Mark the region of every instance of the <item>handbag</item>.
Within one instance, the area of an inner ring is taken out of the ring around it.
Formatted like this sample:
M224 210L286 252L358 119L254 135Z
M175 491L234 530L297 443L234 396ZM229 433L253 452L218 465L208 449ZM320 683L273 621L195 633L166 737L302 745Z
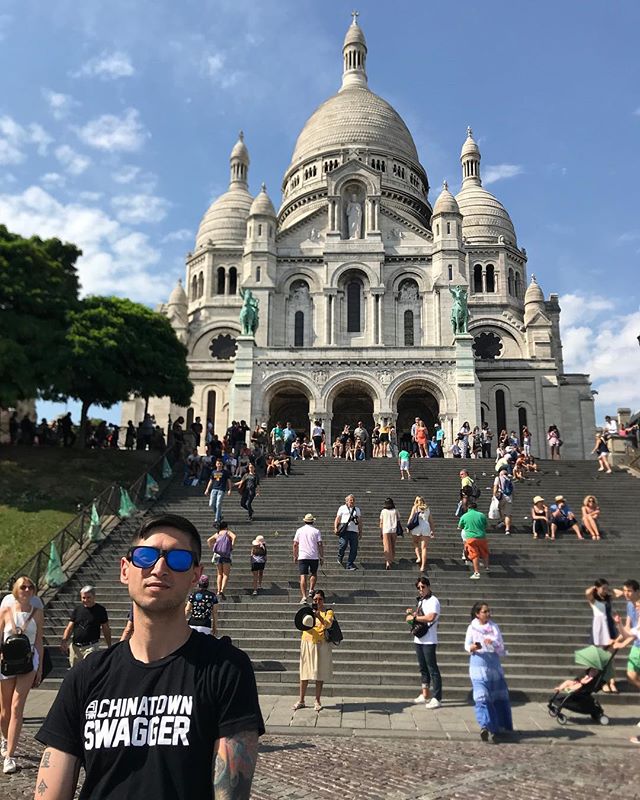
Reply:
M410 531L419 526L420 518L419 513L417 510L411 517L408 522L407 525L408 530Z
M414 636L419 638L425 635L433 624L433 622L429 623L419 623L414 620L411 624L410 629L410 635ZM417 614L421 609L421 602L419 602L416 609Z
M337 646L344 638L342 631L339 624L337 620L334 616L332 625L324 631L324 637L327 642Z
M398 521L396 529L396 534L399 538L404 536L404 530L401 522L399 521Z
M27 674L33 671L33 653L30 641L27 635L23 633L23 629L16 626L14 617L12 612L11 626L12 624L12 631L5 639L0 650L1 661L0 666L0 672L6 677ZM36 608L32 608L31 612L24 624L25 629L34 616Z

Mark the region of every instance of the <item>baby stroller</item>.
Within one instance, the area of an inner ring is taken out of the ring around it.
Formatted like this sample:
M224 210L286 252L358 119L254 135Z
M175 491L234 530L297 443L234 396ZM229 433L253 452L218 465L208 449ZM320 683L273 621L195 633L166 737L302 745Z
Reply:
M616 652L610 653L594 645L574 652L575 663L587 668L583 675L562 684L549 701L548 706L549 715L557 719L558 723L563 725L568 721L564 712L569 711L590 716L595 721L607 726L609 720L598 701L594 696L601 688L605 682L609 681L614 675L613 659Z

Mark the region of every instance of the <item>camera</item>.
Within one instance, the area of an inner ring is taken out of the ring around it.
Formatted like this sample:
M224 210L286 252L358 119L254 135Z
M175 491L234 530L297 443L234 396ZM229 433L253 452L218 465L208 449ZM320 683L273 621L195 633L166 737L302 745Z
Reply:
M315 601L313 601L311 606L313 610L317 610L318 606L317 602Z

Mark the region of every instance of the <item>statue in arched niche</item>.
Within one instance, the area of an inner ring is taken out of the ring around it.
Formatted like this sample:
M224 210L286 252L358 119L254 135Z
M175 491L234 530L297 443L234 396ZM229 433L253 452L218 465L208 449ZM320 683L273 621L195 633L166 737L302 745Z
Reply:
M404 280L400 287L399 299L402 302L412 303L418 301L418 287L414 280Z
M309 300L309 287L304 281L300 281L293 284L292 289L291 295L293 301L299 304L307 304Z
M357 192L352 190L350 193L350 198L346 205L346 211L348 235L349 239L362 239L362 227L363 205L359 199Z

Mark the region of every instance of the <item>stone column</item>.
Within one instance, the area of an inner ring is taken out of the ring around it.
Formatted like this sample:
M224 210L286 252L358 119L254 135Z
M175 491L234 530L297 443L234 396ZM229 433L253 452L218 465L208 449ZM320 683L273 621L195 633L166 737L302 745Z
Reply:
M458 403L458 416L457 425L461 425L463 421L468 420L472 427L476 424L479 418L479 408L480 404L479 387L475 372L475 361L472 347L474 338L469 334L460 334L455 337L456 363L456 375L455 379Z
M441 346L441 298L439 289L434 289L434 312L435 342L436 346Z
M229 419L253 420L252 405L252 388L254 365L254 355L255 341L252 335L240 335L237 339L237 346L233 377L231 383L231 390L229 406Z

